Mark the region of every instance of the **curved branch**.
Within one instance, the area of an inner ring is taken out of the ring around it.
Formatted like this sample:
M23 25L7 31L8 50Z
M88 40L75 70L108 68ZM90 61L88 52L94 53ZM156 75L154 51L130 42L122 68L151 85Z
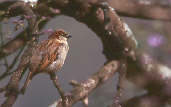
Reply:
M151 19L160 20L171 21L171 6L167 5L164 5L155 3L151 3L150 0L146 2L150 2L148 3L141 3L140 1L130 0L111 0L113 1L109 1L110 5L114 8L115 8L119 15L120 14L122 16L134 17L136 18Z
M171 10L171 6L166 4L161 4L153 2L148 1L144 2L133 0L111 0L111 1L109 0L109 2L110 6L111 6L116 10L119 15L129 17L136 18L149 19L162 20L167 21L171 21L171 14L170 16ZM85 0L85 2L89 3L94 5L99 3L102 1L100 0ZM81 0L69 0L71 1L75 1L79 2Z
M116 8L117 13L122 16L126 16L139 18L152 19L163 20L170 21L171 19L170 12L171 14L171 7L169 6L161 5L152 3L150 4L145 4L138 2L130 0L114 0L110 2L110 4L115 10ZM74 16L76 15L70 15L74 13L73 12L69 13L68 12L65 14L73 17L77 19L79 18L83 18L81 16L85 14L83 13L88 13L91 7L98 5L101 2L97 0L84 0L83 2L79 0L66 0L64 1L58 0L56 0L61 2L54 3L48 3L48 7L49 6L55 7L55 5L61 7L65 10L70 8L74 11L78 13L80 15ZM12 53L26 43L27 40L23 37L21 36L9 42L4 46L2 48L5 50L1 52L0 53L0 59L3 57ZM45 11L49 9L47 9L45 10L46 3L42 2L37 5L37 10L35 7L34 11L42 13L41 9L42 10ZM32 13L29 9L25 9L24 10L25 5L19 5L22 7L19 7L25 11L23 12L29 16L31 15L32 17ZM81 4L81 6L73 5L75 6L71 8L70 6L74 6L70 4L72 3ZM18 43L18 46L14 47L15 48L11 48L9 47L14 46L15 43ZM14 2L7 2L6 5L9 5L13 3ZM80 19L85 21L88 19ZM50 12L49 14L51 15L52 13ZM17 4L21 4L23 3L19 3ZM60 11L60 10L61 9L57 10ZM87 18L90 19L90 17ZM47 13L49 12L44 12ZM95 27L94 24L93 26ZM1 4L3 4L2 2ZM42 7L43 5L43 9ZM92 22L91 20L90 22ZM32 25L31 23L30 25ZM30 28L32 28L31 26ZM66 1L68 2L65 2ZM66 3L63 3L64 2Z
M112 77L113 77L113 75L121 69L122 63L119 61L112 61L103 66L99 71L99 72L96 73L90 77L90 78L83 82L79 84L78 83L74 85L73 84L74 88L71 92L70 91L66 97L65 104L66 107L70 107L77 102L81 100L83 100L88 97L89 94L96 88L100 85L101 85ZM62 99L59 99L59 100L50 106L51 107L62 107Z

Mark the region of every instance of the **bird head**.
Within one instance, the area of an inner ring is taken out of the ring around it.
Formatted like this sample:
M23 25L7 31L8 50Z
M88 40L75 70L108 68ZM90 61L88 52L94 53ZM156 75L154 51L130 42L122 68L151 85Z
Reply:
M63 39L67 40L68 39L72 37L69 33L66 32L62 29L58 29L48 37L50 38Z

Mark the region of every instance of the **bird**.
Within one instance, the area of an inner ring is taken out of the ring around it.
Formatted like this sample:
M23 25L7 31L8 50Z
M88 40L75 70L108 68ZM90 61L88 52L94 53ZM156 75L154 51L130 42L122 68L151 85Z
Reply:
M55 73L59 71L62 67L64 63L69 49L68 40L71 36L70 34L66 32L62 29L56 29L49 37L48 35L48 39L29 47L24 53L22 57L19 65L16 71L16 72L13 73L11 78L7 86L7 90L9 91L14 90L23 94L25 93L26 89L34 76L40 73L44 73L48 74L53 82L53 83L57 89L61 97L64 97L64 93L58 82L58 77ZM18 88L18 83L21 78L21 76L26 68L26 67L29 68L29 72L27 76L26 81L20 91Z

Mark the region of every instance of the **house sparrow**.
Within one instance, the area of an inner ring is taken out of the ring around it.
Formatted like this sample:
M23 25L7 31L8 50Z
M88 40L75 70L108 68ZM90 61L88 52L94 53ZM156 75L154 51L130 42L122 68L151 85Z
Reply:
M18 68L16 72L14 72L7 87L8 87L7 90L18 90L18 83L21 78L22 73L27 65L30 71L25 82L23 88L22 86L21 93L25 94L24 93L25 91L32 78L37 74L40 73L45 73L49 74L51 79L58 90L62 98L63 95L64 97L64 93L62 90L59 85L57 75L56 77L55 72L59 71L63 65L67 55L69 48L67 41L71 36L63 30L59 29L58 29L48 37L48 39L27 49L23 55L21 59L21 61ZM12 88L14 89L11 89Z

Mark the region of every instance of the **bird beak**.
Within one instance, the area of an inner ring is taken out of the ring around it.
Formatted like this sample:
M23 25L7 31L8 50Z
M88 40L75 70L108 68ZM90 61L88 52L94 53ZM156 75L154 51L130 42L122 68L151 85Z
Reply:
M72 37L69 33L67 36L68 39Z

